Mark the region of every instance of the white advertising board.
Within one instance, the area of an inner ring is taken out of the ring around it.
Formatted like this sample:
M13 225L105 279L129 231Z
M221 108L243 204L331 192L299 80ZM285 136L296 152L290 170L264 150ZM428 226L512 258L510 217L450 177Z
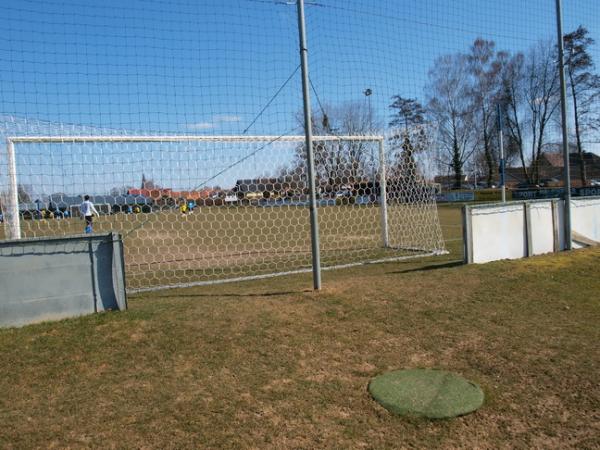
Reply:
M481 263L504 259L514 259L553 252L565 249L564 220L564 201L556 199L519 201L490 204L465 206L463 210L465 261L469 263ZM571 224L573 248L600 244L600 197L571 199Z
M514 259L523 257L527 250L527 245L525 229L525 217L522 204L514 204L510 203L504 205L468 208L471 212L471 222L472 262L480 263L502 259Z

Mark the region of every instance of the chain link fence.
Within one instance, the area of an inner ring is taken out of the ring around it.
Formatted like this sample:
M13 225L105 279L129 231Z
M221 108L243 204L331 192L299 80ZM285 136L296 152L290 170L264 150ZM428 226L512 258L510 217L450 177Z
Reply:
M273 0L156 0L91 3L86 1L8 0L2 6L0 49L0 133L6 149L0 152L1 238L79 234L86 228L80 217L84 195L89 195L100 215L92 220L93 232L115 231L124 235L128 288L135 291L314 270L316 257L325 268L443 253L446 249L434 199L439 189L499 186L502 149L506 165L506 185L560 183L562 136L556 2L545 0L492 2L394 1L327 0L292 2ZM600 182L600 159L597 155L600 81L596 71L599 6L592 0L564 3L564 56L569 159L574 185L590 186ZM306 46L300 45L299 7L304 6Z

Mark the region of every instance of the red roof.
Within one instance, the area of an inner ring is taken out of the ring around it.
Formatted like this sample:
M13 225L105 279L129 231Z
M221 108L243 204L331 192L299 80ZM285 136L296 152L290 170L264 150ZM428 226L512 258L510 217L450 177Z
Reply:
M564 162L563 155L560 153L544 153L543 156L552 167L555 167L560 168L564 167Z

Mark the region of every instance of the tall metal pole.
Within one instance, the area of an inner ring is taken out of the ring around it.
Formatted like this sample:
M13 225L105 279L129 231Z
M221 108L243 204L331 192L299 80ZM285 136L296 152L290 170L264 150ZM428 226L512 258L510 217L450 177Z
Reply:
M497 104L497 110L498 130L500 161L500 166L499 170L500 174L501 199L504 204L506 201L505 172L505 161L503 141L503 133L501 111L500 104Z
M309 186L310 206L311 239L312 253L313 279L313 285L315 290L321 289L321 268L320 259L319 236L318 215L316 197L316 192L314 170L314 158L312 142L312 126L309 83L307 49L305 31L304 0L297 0L298 20L302 82L306 148L307 154L307 174Z
M564 201L564 227L565 249L569 251L572 247L571 222L571 194L570 190L571 186L570 177L570 161L568 145L567 112L567 104L566 85L564 67L564 47L562 27L562 13L561 0L556 0L557 35L558 45L558 67L560 79L561 124L562 130L562 144L564 167L563 175L565 192Z

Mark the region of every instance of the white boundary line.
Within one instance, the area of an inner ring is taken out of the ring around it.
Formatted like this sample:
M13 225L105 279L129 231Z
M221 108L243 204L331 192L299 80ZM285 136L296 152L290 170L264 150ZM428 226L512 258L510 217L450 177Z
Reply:
M185 288L229 283L234 282L258 280L262 279L306 273L312 272L312 268L306 268L297 270L259 275L254 275L232 278L228 278L210 281L203 281L184 283L173 285L165 285L147 288L131 289L127 289L127 294L132 294L179 288ZM373 264L398 261L435 256L449 253L445 252L434 251L420 254L405 256L385 258L369 261L344 264L322 267L322 270L334 270Z

